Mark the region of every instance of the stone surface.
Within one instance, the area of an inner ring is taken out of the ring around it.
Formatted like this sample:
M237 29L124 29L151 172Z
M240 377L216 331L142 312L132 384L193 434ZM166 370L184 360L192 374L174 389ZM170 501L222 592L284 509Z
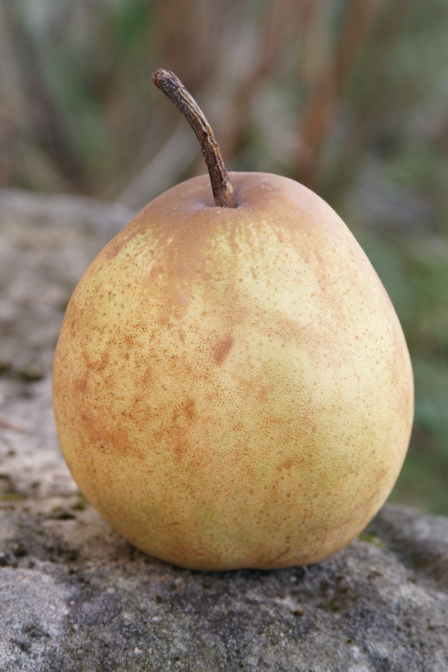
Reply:
M323 563L307 567L264 572L250 571L202 573L172 567L140 553L108 527L77 491L60 454L51 409L51 359L65 305L77 279L105 242L133 215L123 208L70 197L47 198L15 193L0 193L0 466L0 672L145 672L173 670L191 671L410 672L443 672L448 670L448 519L426 516L402 507L386 505L359 540Z

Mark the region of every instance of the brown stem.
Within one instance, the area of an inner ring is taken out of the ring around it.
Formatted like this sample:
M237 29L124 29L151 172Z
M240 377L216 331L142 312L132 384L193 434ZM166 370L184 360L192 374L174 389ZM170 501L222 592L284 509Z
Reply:
M209 173L215 202L217 206L234 208L239 205L227 172L215 137L210 125L196 102L173 72L162 69L158 69L153 72L152 81L176 106L182 113L190 124L200 143L202 151Z

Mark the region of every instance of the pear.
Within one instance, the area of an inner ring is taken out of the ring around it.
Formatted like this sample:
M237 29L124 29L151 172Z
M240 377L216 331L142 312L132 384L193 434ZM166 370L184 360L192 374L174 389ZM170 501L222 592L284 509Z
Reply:
M409 442L413 413L413 380L410 359L400 324L387 294L364 252L336 212L313 192L291 179L265 173L226 173L212 132L196 104L171 72L158 69L153 80L183 110L201 141L212 181L213 194L206 176L190 179L164 193L142 210L99 254L80 281L68 305L55 355L53 381L54 410L61 447L69 468L81 491L111 526L138 548L169 563L196 569L273 568L314 563L336 552L358 535L386 500L399 474Z

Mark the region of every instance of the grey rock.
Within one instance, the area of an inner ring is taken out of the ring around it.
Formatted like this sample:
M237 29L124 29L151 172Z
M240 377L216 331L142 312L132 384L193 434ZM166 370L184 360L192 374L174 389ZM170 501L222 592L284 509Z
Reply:
M366 541L356 541L327 561L313 566L264 572L247 570L221 573L195 572L172 567L140 553L110 529L79 495L2 503L0 541L0 670L79 671L164 670L302 670L325 671L414 670L441 672L448 669L448 595L443 585L428 576L424 566L414 569L404 564L393 550L371 531ZM388 527L388 539L400 538L401 555L415 546L414 525L426 528L426 543L438 543L429 533L433 525L448 536L448 521L436 520L399 507L386 507L372 526L372 530ZM409 539L402 530L403 517L412 535Z
M46 199L0 193L0 316L0 340L10 343L2 352L6 362L0 382L0 672L164 672L169 669L196 672L270 671L301 672L445 672L448 668L448 519L428 516L404 507L386 505L360 538L322 564L273 571L197 572L174 567L142 554L114 532L79 494L60 453L51 408L51 358L64 307L73 286L91 259L130 215L129 211L76 199Z

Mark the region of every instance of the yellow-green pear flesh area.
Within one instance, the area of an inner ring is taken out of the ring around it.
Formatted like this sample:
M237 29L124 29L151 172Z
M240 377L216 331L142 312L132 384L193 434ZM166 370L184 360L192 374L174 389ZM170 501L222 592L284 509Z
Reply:
M236 208L218 208L213 203L208 176L196 177L162 194L137 215L100 253L78 284L67 309L54 361L54 408L61 446L68 466L81 491L108 522L136 547L168 562L195 569L272 568L314 563L337 551L356 536L380 508L396 481L408 447L413 413L413 381L410 360L401 327L386 292L362 249L336 213L314 193L292 180L268 174L236 173L230 175L240 205Z

